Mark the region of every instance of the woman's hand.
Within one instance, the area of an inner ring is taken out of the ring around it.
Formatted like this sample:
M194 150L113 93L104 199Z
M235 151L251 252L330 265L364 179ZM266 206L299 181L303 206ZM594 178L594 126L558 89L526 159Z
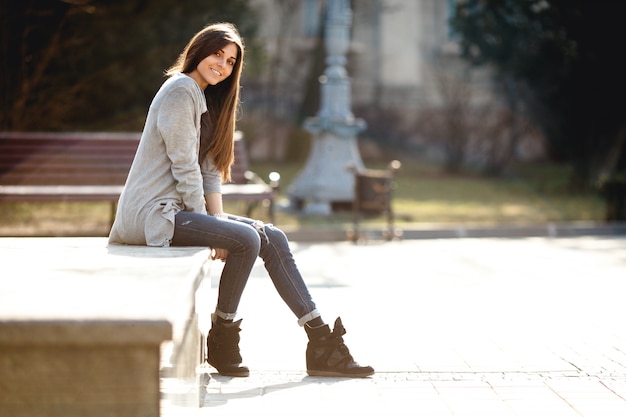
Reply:
M218 248L212 250L211 258L214 260L218 260L225 261L228 256L228 250L224 249Z

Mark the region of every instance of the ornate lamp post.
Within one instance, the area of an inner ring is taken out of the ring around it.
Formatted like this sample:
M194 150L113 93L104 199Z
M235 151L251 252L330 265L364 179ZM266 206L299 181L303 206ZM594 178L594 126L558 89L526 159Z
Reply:
M304 124L304 128L313 135L311 150L305 166L287 190L292 206L309 214L331 214L332 204L352 202L354 194L354 174L345 167L350 166L361 169L363 165L358 149L356 136L367 127L364 120L355 118L351 111L351 88L346 69L346 54L350 43L349 35L352 18L352 13L347 0L328 0L328 11L326 25L325 47L327 54L326 60L327 68L320 78L321 90L321 107L316 116L307 119Z

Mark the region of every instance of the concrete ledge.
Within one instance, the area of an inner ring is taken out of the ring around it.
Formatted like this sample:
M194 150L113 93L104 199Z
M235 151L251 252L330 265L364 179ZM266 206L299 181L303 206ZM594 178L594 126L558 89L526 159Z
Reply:
M9 319L0 322L0 346L44 346L48 345L71 346L125 345L136 344L141 345L145 344L150 345L159 344L165 340L172 340L172 324L166 320L146 321L108 321L104 320L68 321L53 320L49 321L22 321Z
M160 367L165 362L168 367L161 372L185 378L194 378L201 359L201 337L197 325L195 294L209 267L209 250L204 248L152 248L141 246L107 246L106 238L0 238L3 271L0 280L0 415L21 416L66 416L70 415L117 416L160 415ZM171 351L171 358L161 358L161 351Z

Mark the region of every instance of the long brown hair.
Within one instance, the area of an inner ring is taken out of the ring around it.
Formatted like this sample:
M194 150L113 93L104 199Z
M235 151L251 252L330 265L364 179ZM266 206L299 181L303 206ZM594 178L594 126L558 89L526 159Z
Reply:
M191 73L204 58L222 49L228 44L233 43L237 46L238 56L230 76L216 85L210 85L204 90L207 103L208 114L204 114L201 138L199 159L202 161L210 155L221 174L224 182L231 181L230 169L234 161L234 134L236 126L236 118L240 103L240 80L243 67L244 53L243 41L236 27L229 23L216 23L206 27L193 36L182 52L173 66L166 71L166 75L170 76L178 72Z

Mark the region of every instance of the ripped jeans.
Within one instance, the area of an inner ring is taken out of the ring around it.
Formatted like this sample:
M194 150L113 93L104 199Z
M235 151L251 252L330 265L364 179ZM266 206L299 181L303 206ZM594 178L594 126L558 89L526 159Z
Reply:
M258 256L263 259L265 267L279 294L298 319L299 326L303 326L307 321L320 316L304 281L296 265L286 236L283 231L271 225L244 217L228 215L228 220L198 213L181 211L176 215L174 235L171 244L173 246L196 246L227 249L228 255L220 278L216 314L224 319L234 319L244 289L253 266Z

